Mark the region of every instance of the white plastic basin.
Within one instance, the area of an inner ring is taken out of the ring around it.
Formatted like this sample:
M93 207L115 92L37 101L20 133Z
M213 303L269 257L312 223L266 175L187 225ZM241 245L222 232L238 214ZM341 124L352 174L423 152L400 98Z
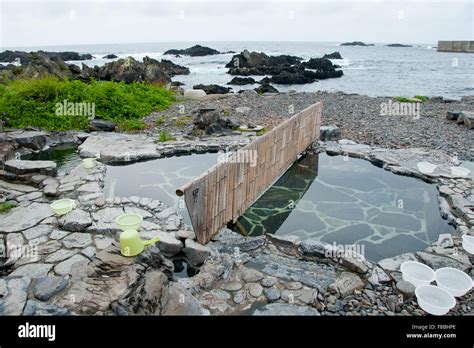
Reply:
M69 212L74 208L75 204L74 200L70 199L61 199L53 202L50 206L56 215L63 215Z
M456 303L454 296L447 291L437 286L429 285L421 285L415 289L415 294L417 298L418 304L424 311L430 314L435 315L444 315L457 304Z
M119 227L122 231L131 230L138 230L143 220L142 216L138 214L132 213L126 213L128 214L123 214L116 218L116 222Z
M433 173L433 172L436 167L437 166L428 162L418 162L417 165L419 171L424 174L429 174Z
M464 249L465 250L471 254L474 254L474 236L471 236L466 234L462 236L462 245Z
M426 265L419 262L413 261L407 261L402 263L400 267L402 274L403 279L411 283L416 287L423 285L428 285L435 280L435 271Z
M438 269L435 273L436 282L439 287L447 291L456 297L460 297L465 295L470 289L471 291L473 281L469 275L457 269L448 267Z
M450 168L451 170L452 175L457 176L468 176L470 172L470 170L466 168L458 166L453 166Z
M84 168L89 169L93 168L95 165L95 159L93 158L86 158L82 160L84 161L83 162Z

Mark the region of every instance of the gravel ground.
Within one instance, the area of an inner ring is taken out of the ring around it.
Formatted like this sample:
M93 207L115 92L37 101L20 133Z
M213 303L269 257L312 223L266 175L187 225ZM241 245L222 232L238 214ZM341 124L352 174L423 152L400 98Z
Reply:
M418 147L443 150L450 155L456 155L463 160L474 160L474 131L446 119L446 111L462 110L467 111L474 111L474 99L448 102L436 99L426 101L420 105L420 116L417 120L414 116L381 116L381 105L389 101L390 97L375 97L337 92L295 93L294 92L264 95L245 93L239 95L231 94L219 96L209 96L204 100L183 100L163 112L154 113L147 118L147 122L152 126L151 133L163 128L175 134L187 133L192 127L192 116L201 108L211 107L221 109L225 115L238 119L242 123L252 123L272 128L286 118L317 101L323 101L323 125L336 125L341 129L343 138L349 139L362 143L390 148Z

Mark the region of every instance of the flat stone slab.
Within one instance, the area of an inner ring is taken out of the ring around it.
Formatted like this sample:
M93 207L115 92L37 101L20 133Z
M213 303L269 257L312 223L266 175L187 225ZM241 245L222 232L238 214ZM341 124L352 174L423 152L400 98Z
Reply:
M57 176L57 166L55 162L51 161L40 161L18 160L9 160L5 162L5 171L12 172L19 175L33 173L38 173L51 176Z
M30 148L34 150L41 150L45 146L47 141L45 132L37 131L25 131L19 130L21 131L15 131L7 133L7 139L13 141L22 146Z
M52 268L54 264L44 264L37 263L33 264L28 264L20 267L10 274L10 276L19 276L23 277L36 278L45 277Z
M295 316L320 316L320 313L314 308L307 306L301 306L293 304L277 303L270 303L261 308L254 311L253 315L276 316L286 315Z
M246 264L247 267L253 267L266 274L274 277L284 279L290 281L296 281L313 288L317 288L321 292L326 292L328 286L334 282L336 278L336 274L334 267L327 265L318 263L302 261L297 259L270 254L264 254L251 258Z
M54 215L54 213L49 205L50 204L37 203L33 203L25 207L17 207L12 209L9 213L0 215L0 231L8 233L13 232L19 232L27 229L37 225L46 218Z
M142 135L131 135L115 133L109 133L105 135L96 134L89 136L79 148L79 153L81 157L94 157L100 155L101 160L106 162L115 163L135 161L146 159L158 158L160 154L157 150L157 146L153 139Z
M3 300L0 306L0 315L21 315L22 311L27 299L27 290L31 280L25 277L19 278L12 278L8 277L0 280L0 288L2 293L5 292L3 295Z

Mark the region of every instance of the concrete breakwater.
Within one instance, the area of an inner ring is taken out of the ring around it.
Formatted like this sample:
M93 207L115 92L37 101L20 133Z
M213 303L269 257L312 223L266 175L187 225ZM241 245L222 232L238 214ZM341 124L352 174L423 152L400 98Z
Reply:
M438 41L437 51L440 52L451 52L470 53L474 53L474 41Z

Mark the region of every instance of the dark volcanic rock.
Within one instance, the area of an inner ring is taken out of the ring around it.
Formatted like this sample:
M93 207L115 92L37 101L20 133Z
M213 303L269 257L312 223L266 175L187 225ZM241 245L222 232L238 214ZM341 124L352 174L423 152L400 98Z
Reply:
M272 83L281 84L302 84L311 83L316 81L315 73L310 71L304 71L300 73L291 73L283 71L276 75L275 75L270 79Z
M108 55L101 57L104 59L114 59L118 58L118 56L114 54L108 54Z
M339 77L343 75L342 70L336 70L335 66L329 59L323 58L312 58L307 62L303 63L304 67L310 69L316 70L316 74L312 76L317 79L322 79Z
M207 85L199 84L193 86L193 89L199 89L204 90L206 94L224 94L229 93L232 89L228 87L218 86L220 85L213 84Z
M216 109L208 108L203 108L198 111L195 117L194 122L194 127L191 134L196 136L218 134L231 134L233 129L237 128L240 124L233 119L228 117L224 117L220 111Z
M234 55L231 61L225 66L229 68L228 73L232 75L239 75L243 76L256 75L272 75L270 79L260 81L268 84L270 82L280 84L302 84L315 82L318 79L322 79L342 76L342 71L337 71L336 66L332 64L330 60L326 58L314 58L307 62L301 63L302 58L294 56L285 55L275 56L269 56L264 53L252 52L245 50L239 54ZM316 72L305 70L305 68L317 70ZM332 53L336 57L337 52Z
M396 43L395 44L391 44L385 45L388 47L412 47L412 45L409 45Z
M337 52L329 53L331 54L326 54L321 58L332 59L343 59L343 58L340 53L336 51Z
M267 93L279 93L279 91L268 83L263 83L262 85L257 88L253 89L258 93L260 94Z
M239 54L233 56L231 60L226 66L228 68L260 68L265 73L266 67L285 66L290 66L298 63L303 59L295 56L286 55L274 56L269 56L262 52L249 52L248 50L244 50Z
M362 42L358 41L352 41L354 42L350 42L342 43L341 46L376 46L373 44L366 44Z
M116 127L116 123L111 121L108 121L100 119L92 119L89 123L89 130L94 131L99 131L110 132L114 131Z
M215 55L220 53L219 51L206 47L200 45L196 45L186 49L174 49L168 50L163 54L168 55L181 55L196 56L200 56Z
M36 60L35 59L36 55L42 55L46 56L50 58L59 58L64 61L81 60L86 60L93 59L93 56L90 54L82 54L75 52L50 52L42 51L34 52L14 51L10 51L8 50L0 53L0 62L15 62L19 58L21 64L26 64Z
M169 60L162 59L161 62L159 62L150 58L146 57L145 56L144 61L148 58L148 61L154 61L154 63L159 65L163 71L169 75L171 77L175 76L176 75L188 75L191 71L186 67L178 65Z
M166 83L171 82L170 76L162 69L160 62L145 56L143 64L130 57L126 58L111 62L104 65L99 68L97 76L99 80L114 81L119 82L123 81L127 83L144 81L152 83L157 82ZM95 76L96 71L94 68L93 72Z
M234 77L231 81L226 84L231 85L242 85L253 84L257 83L253 78L249 77L245 78L247 77L241 78L243 77Z

